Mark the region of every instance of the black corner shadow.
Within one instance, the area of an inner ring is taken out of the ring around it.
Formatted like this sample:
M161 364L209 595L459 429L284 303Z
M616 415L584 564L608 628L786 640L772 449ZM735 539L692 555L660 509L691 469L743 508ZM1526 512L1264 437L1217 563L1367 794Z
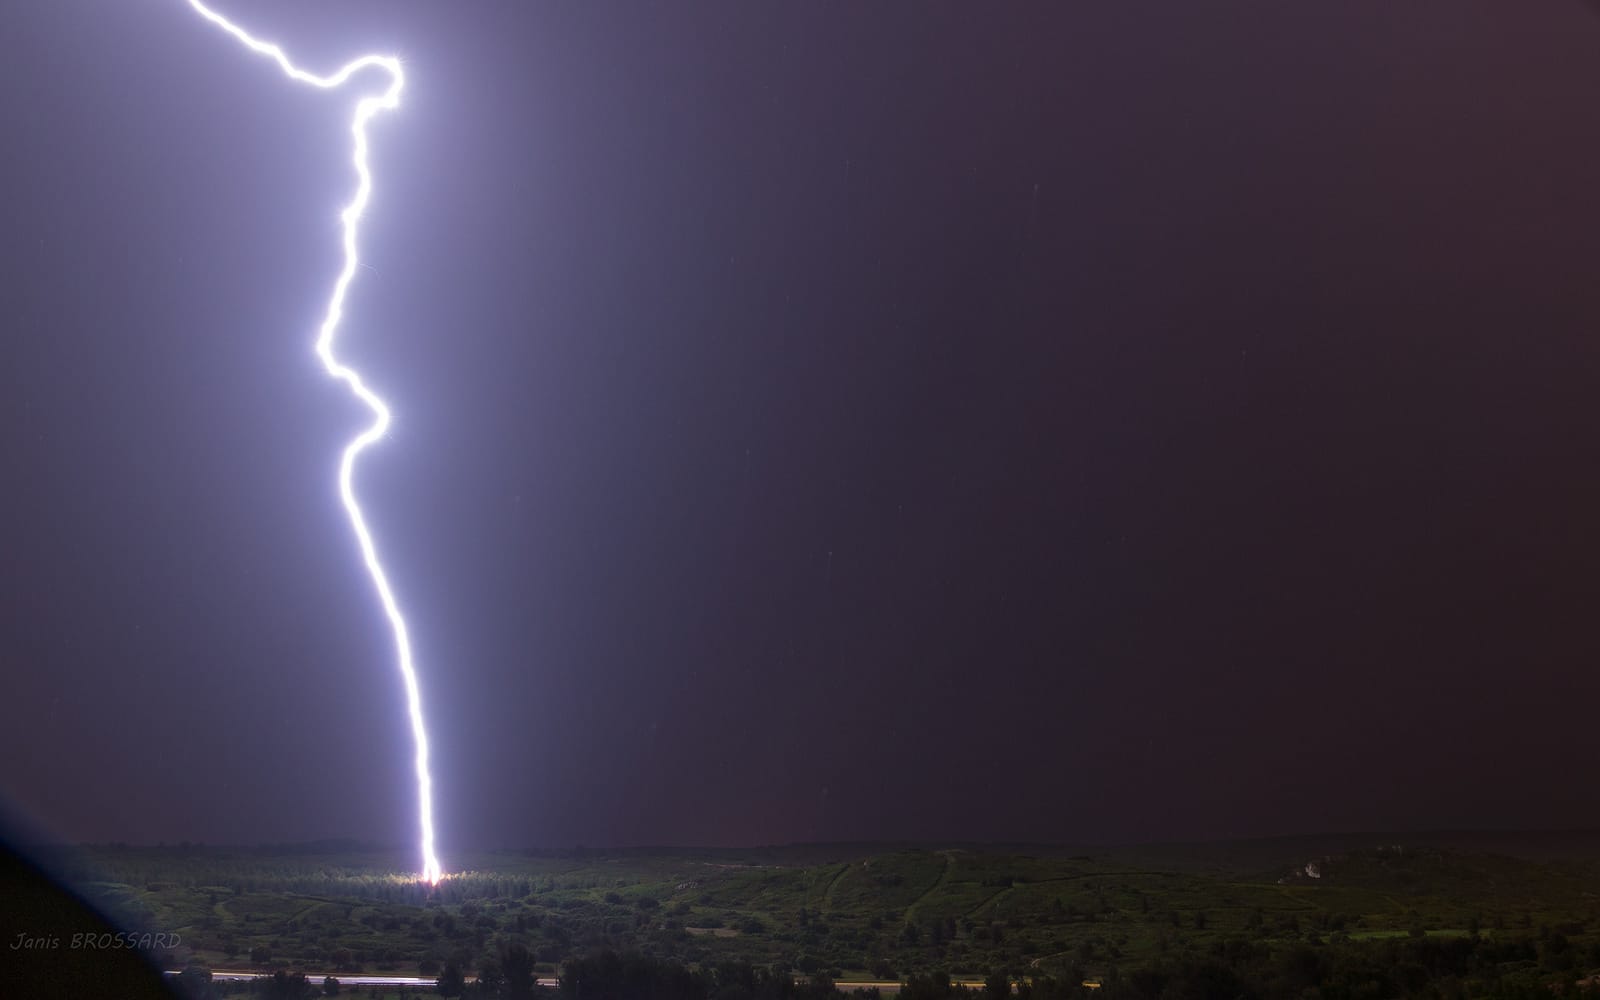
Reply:
M0 839L0 995L22 998L162 998L168 1000L178 994L169 989L161 973L138 947L125 947L117 926L27 858L10 839Z

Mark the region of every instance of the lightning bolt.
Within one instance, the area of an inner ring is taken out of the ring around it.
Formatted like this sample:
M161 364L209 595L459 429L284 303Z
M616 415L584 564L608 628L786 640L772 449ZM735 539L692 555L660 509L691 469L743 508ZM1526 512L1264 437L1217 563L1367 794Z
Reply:
M352 484L355 461L367 447L385 435L392 418L386 403L365 385L358 372L339 362L332 349L343 314L345 296L358 268L357 229L371 196L372 183L368 160L367 123L378 112L397 108L405 77L396 57L367 54L347 63L331 75L316 75L294 65L279 46L259 40L199 0L186 0L191 8L207 21L226 32L251 51L274 60L285 75L295 81L328 90L337 89L362 69L373 66L388 75L389 84L380 95L363 97L356 106L351 125L353 144L352 162L358 178L357 190L342 212L344 264L333 287L315 342L315 350L328 375L345 383L374 416L372 423L346 445L341 455L338 476L340 494L364 560L392 630L405 689L414 743L421 830L422 879L436 885L443 872L435 854L428 742L407 625L384 570Z

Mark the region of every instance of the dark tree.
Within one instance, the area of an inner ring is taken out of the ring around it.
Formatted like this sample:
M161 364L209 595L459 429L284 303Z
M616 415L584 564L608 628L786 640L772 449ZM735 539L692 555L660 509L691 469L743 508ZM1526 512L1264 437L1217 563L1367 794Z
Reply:
M448 998L461 997L465 986L465 977L458 965L454 962L447 962L436 984L439 995Z
M520 943L512 943L502 947L499 954L501 972L503 976L502 994L509 1000L526 1000L534 995L536 983L535 970L535 958L526 946Z
M901 1000L946 1000L951 994L951 985L948 973L941 971L936 971L923 976L916 974L910 975L904 983L900 994Z
M1011 985L1009 976L1003 971L995 971L985 979L985 997L989 1000L1007 1000L1011 995Z
M216 995L213 985L213 978L210 970L202 966L192 965L186 967L176 979L177 992L189 1000L205 1000Z
M265 995L273 1000L302 1000L311 995L311 988L303 973L291 973L280 971L273 976L265 980Z

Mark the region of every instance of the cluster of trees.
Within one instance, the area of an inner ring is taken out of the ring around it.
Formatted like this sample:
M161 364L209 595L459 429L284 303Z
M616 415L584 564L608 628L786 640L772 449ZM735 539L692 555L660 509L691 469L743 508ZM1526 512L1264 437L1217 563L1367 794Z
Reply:
M1170 873L1096 871L1087 859L1073 862L908 852L803 869L749 869L727 879L666 866L454 875L437 891L363 865L361 856L332 854L329 844L295 854L178 847L162 849L101 848L86 894L124 929L184 928L184 946L268 973L284 965L344 976L363 971L419 973L451 997L527 996L537 968L552 977L562 963L572 996L603 997L645 982L659 1000L685 995L720 1000L829 994L842 968L863 969L886 981L916 969L905 984L909 1000L932 1000L964 993L933 967L968 979L1000 966L1022 979L1006 994L1036 1000L1064 997L1496 997L1578 986L1600 963L1600 885L1553 867L1409 851L1324 859L1323 876L1394 892L1377 915L1329 909L1360 902L1350 893L1310 903L1312 888L1269 892ZM328 986L264 976L246 989L299 996ZM1104 980L1086 988L1080 969ZM1375 933L1405 934L1415 937L1373 940Z
M621 957L614 952L605 953L567 963L559 980L561 996L570 1000L634 1000L643 996L660 1000L818 1000L839 995L831 979L817 974L799 983L786 968L756 966L746 963L727 962L694 971L673 961L637 956Z
M1087 981L1075 970L1059 976L991 974L980 990L954 984L943 971L907 976L902 985L900 1000L1087 1000L1207 1000L1269 1000L1288 996L1310 1000L1482 998L1486 1000L1545 1000L1553 995L1600 1000L1600 978L1590 982L1577 965L1563 960L1574 951L1559 933L1547 932L1535 938L1502 941L1489 937L1420 937L1318 945L1303 943L1277 948L1243 939L1221 942L1201 953L1188 953ZM567 963L560 980L560 994L570 1000L811 1000L843 996L825 973L798 982L787 968L730 963L694 970L670 961L608 952Z
M1600 983L1584 978L1576 965L1561 961L1572 949L1559 934L1548 933L1532 939L1498 940L1488 937L1425 937L1278 948L1242 939L1221 942L1203 952L1168 957L1146 966L1111 971L1101 980L1087 982L1075 971L1056 978L994 972L979 990L954 984L946 972L913 973L902 983L901 1000L1136 1000L1270 1000L1284 996L1310 1000L1482 998L1486 1000L1544 1000L1553 995L1600 1000ZM604 951L564 963L557 988L562 1000L819 1000L844 996L825 972L798 981L788 967L729 962L695 968L666 959ZM435 984L438 995L463 1000L530 1000L539 993L534 956L524 945L504 944L471 982L459 965L446 965ZM281 972L240 986L249 995L289 1000L339 994L339 983L332 977L316 984L302 975ZM197 970L188 971L178 985L192 1000L213 1000L225 992ZM856 1000L876 1000L877 990L864 990Z
M728 962L708 969L693 969L675 962L635 955L623 957L611 951L567 962L559 979L558 995L571 1000L815 1000L842 996L831 980L820 976L798 983L787 969ZM502 947L494 960L486 964L470 983L458 965L446 965L434 988L440 996L462 1000L530 1000L539 994L533 958L525 947L513 944ZM217 1000L234 993L274 1000L310 1000L314 997L341 995L341 984L332 976L316 982L302 974L282 971L247 982L213 982L208 971L197 967L186 970L176 981L177 992L190 1000Z
M1600 997L1600 986L1587 982L1577 963L1566 960L1572 949L1559 934L1546 933L1537 938L1504 939L1477 936L1435 937L1418 935L1407 938L1274 947L1245 939L1223 940L1202 953L1186 953L1108 975L1098 995L1108 1000L1169 1000L1173 998L1231 997L1246 1000L1293 997L1321 1000L1352 998L1484 998L1488 1000L1518 1000L1530 997Z
M176 979L174 992L187 1000L217 1000L235 994L266 1000L310 1000L315 997L333 997L341 995L342 987L337 977L327 977L314 981L303 974L284 971L247 981L213 981L209 971L199 967L188 967Z

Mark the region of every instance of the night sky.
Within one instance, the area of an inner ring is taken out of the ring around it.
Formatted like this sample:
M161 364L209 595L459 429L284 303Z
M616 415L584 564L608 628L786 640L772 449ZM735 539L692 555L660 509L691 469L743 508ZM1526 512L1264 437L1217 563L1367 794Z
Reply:
M441 852L491 846L726 845L844 839L1137 841L1360 830L1600 825L1591 779L1600 757L1600 19L1580 2L1165 0L1022 4L217 3L321 72L369 49L406 59L404 107L373 124L376 188L340 350L396 408L395 430L363 463L358 484L413 629L434 745ZM404 846L416 833L409 736L390 637L336 500L334 460L365 412L321 372L309 345L339 259L337 211L352 189L346 129L353 95L300 88L174 1L11 4L0 16L0 318L0 666L2 790L13 811L69 840L254 843L350 835Z

